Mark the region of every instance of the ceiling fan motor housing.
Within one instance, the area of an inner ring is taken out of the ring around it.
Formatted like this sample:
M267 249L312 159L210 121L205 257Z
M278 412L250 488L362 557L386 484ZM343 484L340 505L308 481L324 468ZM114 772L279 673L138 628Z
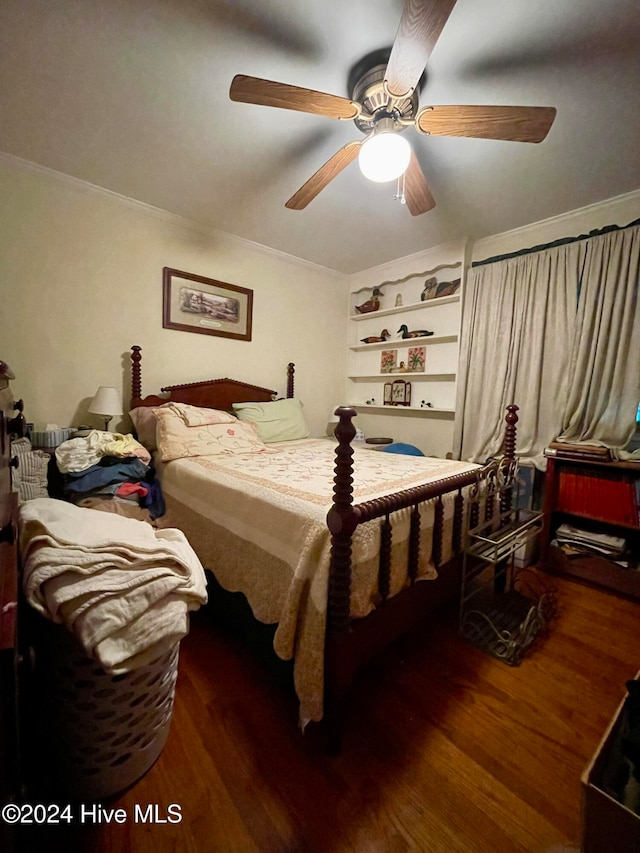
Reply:
M377 64L362 72L352 85L351 94L351 99L362 104L362 113L355 118L354 122L360 131L369 135L375 128L378 121L383 118L393 119L395 123L395 130L402 133L408 125L404 122L411 122L417 113L419 100L417 87L409 97L398 100L390 97L384 87L384 78L387 65L383 64Z

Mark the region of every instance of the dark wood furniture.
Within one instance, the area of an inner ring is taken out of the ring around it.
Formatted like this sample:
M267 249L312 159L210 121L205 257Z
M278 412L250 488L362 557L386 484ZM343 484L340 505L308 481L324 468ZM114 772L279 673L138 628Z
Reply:
M18 637L17 633L18 617L17 492L12 491L11 469L15 462L10 455L10 434L25 434L25 421L21 414L22 401L14 403L10 382L15 377L8 365L0 360L0 805L16 800L19 794L21 778L19 758L18 695ZM0 820L0 850L13 850L14 838L11 826Z
M543 530L541 546L541 566L547 571L569 575L636 598L640 598L640 572L635 568L625 568L610 559L595 555L566 556L560 548L551 544L559 525L565 522L596 532L622 537L627 540L631 558L637 565L640 561L640 526L638 519L637 483L640 479L640 463L567 459L556 456L547 459L543 516Z
M333 504L327 515L327 524L331 534L331 550L324 663L324 721L330 732L330 748L337 750L340 744L341 719L347 694L356 670L375 655L413 627L432 610L459 595L461 575L464 519L463 489L477 482L477 469L360 503L353 502L353 441L356 431L352 421L357 412L351 407L339 407L335 413L340 419L335 431L336 440ZM265 401L272 399L273 391L228 379L222 379L163 387L164 396L142 396L141 347L132 346L131 407L159 405L167 400L220 409L229 409L232 402ZM352 619L350 613L352 536L358 525L374 519L381 519L381 541L378 574L379 606L365 618ZM391 514L406 507L412 510L407 566L409 585L396 595L389 597L391 552L393 531ZM432 558L439 576L428 583L416 583L420 546L420 503L436 499ZM517 406L511 405L507 409L503 449L504 472L513 472L515 465ZM443 495L454 495L453 558L445 565L442 560L444 506ZM294 396L294 364L288 364L287 398Z
M582 775L582 853L607 853L614 850L618 853L636 853L640 848L640 812L625 801L623 791L626 786L635 787L628 761L623 755L620 743L622 737L630 733L632 719L635 726L635 716L630 712L631 700L627 692L605 732L594 754ZM640 677L639 672L633 680L637 681ZM628 680L628 692L632 682Z

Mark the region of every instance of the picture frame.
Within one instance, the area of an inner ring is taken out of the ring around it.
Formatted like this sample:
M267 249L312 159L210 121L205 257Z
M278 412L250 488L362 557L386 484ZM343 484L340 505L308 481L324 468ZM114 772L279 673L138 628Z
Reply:
M163 328L211 335L247 341L251 341L252 327L253 291L243 287L171 268L165 267L163 271Z
M416 347L409 347L407 355L407 369L411 372L424 372L425 368L426 352L426 347L422 346Z
M391 395L392 405L405 406L410 406L411 402L411 383L401 379L396 379L391 385Z
M388 382L384 384L383 399L383 405L393 405L392 394L392 383Z
M393 372L396 368L397 350L381 350L381 362L380 367L381 373L388 373Z

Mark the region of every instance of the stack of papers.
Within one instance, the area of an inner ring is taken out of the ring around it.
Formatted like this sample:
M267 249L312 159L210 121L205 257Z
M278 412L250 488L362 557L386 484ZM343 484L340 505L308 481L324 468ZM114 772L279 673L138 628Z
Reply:
M559 546L569 556L597 555L613 560L622 566L628 567L630 562L627 558L627 542L624 538L602 533L597 533L567 524L562 524L557 530L555 539L552 544Z

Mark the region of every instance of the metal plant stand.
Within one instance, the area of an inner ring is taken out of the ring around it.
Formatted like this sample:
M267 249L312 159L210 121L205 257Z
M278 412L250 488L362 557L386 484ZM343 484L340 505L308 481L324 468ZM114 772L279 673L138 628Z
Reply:
M539 635L546 631L549 622L556 612L555 590L532 570L514 566L515 553L529 545L540 534L542 514L517 508L517 463L496 460L472 488L468 501L468 524L465 542L459 628L464 638L513 667L518 664Z

